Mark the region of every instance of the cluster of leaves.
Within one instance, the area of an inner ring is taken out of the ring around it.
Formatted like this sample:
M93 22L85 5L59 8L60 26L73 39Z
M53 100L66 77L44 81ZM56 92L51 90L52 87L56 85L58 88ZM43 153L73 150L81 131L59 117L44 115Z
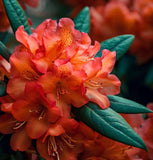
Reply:
M141 138L130 126L119 113L131 114L144 113L153 112L145 107L135 102L118 96L108 96L111 104L109 108L104 110L100 109L96 104L89 103L84 106L80 108L72 108L72 112L78 120L82 121L86 124L91 128L101 134L105 136L120 142L133 146L147 150L146 146ZM3 0L11 26L14 32L14 34L19 26L23 25L28 34L31 34L31 29L28 23L27 18L23 10L16 0ZM116 51L117 55L116 60L118 61L128 49L133 41L134 37L133 35L120 35L122 36L115 37L107 40L101 43L101 47L100 51L99 51L96 56L101 58L101 49L108 49L111 51ZM90 19L89 8L87 7L82 10L74 20L75 28L83 32L89 33L90 23ZM8 62L11 53L7 47L0 41L0 53ZM7 85L5 81L0 81L0 96L6 95L6 85ZM148 73L146 81L148 84L153 80L152 74ZM10 137L1 135L1 142L9 138ZM14 155L12 159L14 159L17 157L22 156L19 152ZM2 151L0 154L3 155ZM0 149L2 150L2 146ZM7 159L7 157L4 158Z

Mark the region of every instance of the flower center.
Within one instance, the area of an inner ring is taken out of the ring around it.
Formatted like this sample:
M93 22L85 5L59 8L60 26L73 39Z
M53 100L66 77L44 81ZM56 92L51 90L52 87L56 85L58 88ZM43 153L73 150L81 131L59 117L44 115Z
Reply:
M74 148L74 144L72 144L77 142L65 133L57 137L51 136L49 137L48 142L48 154L49 156L54 158L56 160L60 160L59 151L63 151L63 148L66 146L70 148Z
M56 92L57 96L57 99L59 99L61 95L64 95L69 93L69 91L67 89L63 88L60 82L57 82L56 85L56 90L57 94Z

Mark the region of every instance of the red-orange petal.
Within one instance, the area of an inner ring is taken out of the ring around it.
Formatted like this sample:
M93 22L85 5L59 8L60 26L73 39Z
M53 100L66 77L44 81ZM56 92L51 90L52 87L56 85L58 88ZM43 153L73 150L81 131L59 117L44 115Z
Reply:
M121 83L119 79L114 75L107 75L109 76L104 76L106 77L99 78L99 80L102 84L102 87L97 90L100 91L102 94L107 95L114 95L119 94L120 90Z
M41 43L42 43L42 39L45 32L48 32L48 30L51 31L55 31L57 26L57 22L55 20L47 19L46 20L41 23L41 24L36 27L35 32L36 34L37 32L38 38L38 39L40 42Z
M46 114L47 117L47 120L52 123L55 123L61 116L61 112L59 108L57 107L52 107L48 108L48 110L46 112L47 116Z
M58 136L64 133L65 133L65 131L63 127L59 124L54 124L50 125L50 126L44 138L46 138L48 136Z
M16 101L13 105L12 109L12 113L15 118L16 119L20 121L27 121L29 118L31 114L30 109L34 106L30 106L30 105L27 101L23 100L20 100Z
M109 107L110 105L109 99L107 98L108 97L102 94L96 90L95 89L91 89L87 88L87 90L86 94L90 101L91 101L97 104L103 109L105 109Z
M2 104L1 105L1 111L8 113L11 113L12 109L13 103L4 103Z
M27 44L28 35L24 30L24 26L20 26L17 30L15 34L17 41L18 41L24 45L24 46L28 48L28 42Z
M48 130L49 126L49 122L45 118L40 116L41 117L33 117L35 116L31 117L27 123L26 128L26 130L30 138L35 139L37 139L43 135L44 135L47 130Z
M37 38L37 34L34 33L30 35L27 40L28 46L29 49L34 56L36 55L36 52L39 48L39 44Z
M35 66L33 64L31 60L32 57L31 56L28 52L14 52L12 56L10 58L10 62L12 67L11 70L11 75L13 78L16 77L18 78L19 76L27 80L33 80L38 78L38 74L36 70L35 71Z
M28 136L26 132L25 128L24 128L19 131L15 133L11 136L10 144L11 148L15 151L19 150L20 151L26 151L31 145L31 140Z
M101 58L97 58L99 57L95 58L94 60L91 60L83 66L83 69L86 73L88 77L88 79L94 76L97 76L95 75L99 72L97 71L100 71L102 67Z
M47 160L53 160L48 154L48 145L47 140L44 142L43 143L41 139L38 139L37 142L37 150L41 156Z
M15 99L23 97L24 93L24 92L26 81L22 79L16 78L9 80L9 81L7 85L7 92L11 97Z
M59 32L62 43L64 46L65 47L66 47L72 44L75 32L78 32L78 36L79 35L81 34L76 30L74 28L74 24L72 20L68 18L61 18L59 21L57 28L58 32Z
M113 52L108 51L110 50L105 49L103 50L102 51L102 68L98 73L98 75L105 74L107 73L108 74L111 72L114 66L116 59L116 52L115 51Z
M79 90L75 90L70 93L71 94L67 96L70 100L71 104L76 107L80 107L87 103L88 103L89 99L88 98L85 94L82 93L82 90L78 89Z
M9 134L14 132L13 127L14 126L16 121L11 114L4 114L0 115L0 132L4 134Z

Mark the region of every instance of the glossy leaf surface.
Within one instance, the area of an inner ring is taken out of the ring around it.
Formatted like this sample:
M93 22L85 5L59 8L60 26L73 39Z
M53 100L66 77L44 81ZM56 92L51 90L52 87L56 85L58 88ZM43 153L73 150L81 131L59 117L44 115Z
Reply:
M121 116L110 108L103 110L97 106L98 105L91 103L89 103L84 106L80 108L75 108L73 107L72 111L77 117L77 118L83 122L91 128L101 134L107 137L120 142L133 146L147 150L146 146L142 139L141 138Z

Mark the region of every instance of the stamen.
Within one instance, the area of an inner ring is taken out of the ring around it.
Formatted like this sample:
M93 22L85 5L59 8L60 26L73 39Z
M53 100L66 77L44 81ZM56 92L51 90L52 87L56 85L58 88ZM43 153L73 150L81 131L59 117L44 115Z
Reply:
M16 126L12 128L15 130L16 130L23 126L26 122L26 121L21 122L17 121L15 125Z
M42 111L39 117L39 120L43 119L43 118L45 114L45 110L42 110Z
M48 155L53 157L57 159L58 160L60 160L59 154L57 150L58 149L57 146L55 139L55 137L51 136L50 135L48 142Z
M74 144L71 143L76 143L77 141L73 139L69 136L67 134L63 134L57 137L51 136L48 138L48 145L47 143L48 147L48 155L51 157L57 159L55 160L60 160L60 159L58 151L63 151L63 146L66 145L70 148L74 148L75 147ZM58 142L55 141L57 140Z
M62 88L60 83L57 83L56 86L57 95L57 99L61 98L60 97L60 95L70 94L69 93L69 91L64 88Z
M102 88L103 83L101 82L96 81L92 80L88 80L90 81L86 82L87 84L88 85L92 87L95 87Z
M31 106L29 104L29 109L30 107L29 112L31 113L40 114L42 111L42 106L38 104L31 104ZM34 107L31 107L32 105Z
M61 138L66 144L67 145L71 148L73 148L75 146L71 143L76 143L77 141L73 139L69 136L67 134L63 134L62 136L61 134Z
M36 80L40 77L39 76L38 74L35 74L27 70L22 72L22 76L26 79L30 81L31 80Z

